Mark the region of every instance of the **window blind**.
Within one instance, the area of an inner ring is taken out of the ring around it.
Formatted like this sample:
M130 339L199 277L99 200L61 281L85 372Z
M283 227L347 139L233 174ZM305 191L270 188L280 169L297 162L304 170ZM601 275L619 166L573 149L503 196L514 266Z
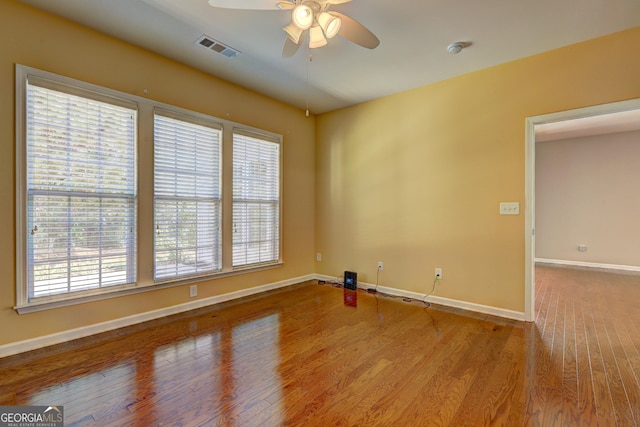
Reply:
M220 170L221 130L219 129L164 115L157 112L154 118L154 208L156 232L154 246L155 260L154 279L165 279L209 272L221 269L221 185Z
M233 267L278 261L280 256L280 234L279 230L280 214L280 144L260 136L236 131L233 136L233 204L232 261Z
M29 298L73 292L136 282L136 109L101 101L87 97L56 90L28 82L26 94L26 173L27 241L27 289Z

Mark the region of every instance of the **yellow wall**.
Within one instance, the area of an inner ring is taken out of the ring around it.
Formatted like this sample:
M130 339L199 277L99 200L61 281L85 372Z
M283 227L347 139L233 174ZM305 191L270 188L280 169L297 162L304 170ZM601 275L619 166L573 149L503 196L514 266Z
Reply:
M0 143L0 227L0 345L59 332L192 301L188 296L188 286L182 286L64 308L29 314L18 315L12 308L15 304L15 196L14 73L16 63L26 65L139 96L147 89L148 98L283 135L283 267L260 272L199 283L198 299L303 276L314 272L314 147L315 121L298 110L117 40L23 5L13 0L0 0ZM141 179L140 198L150 197L150 179ZM141 169L141 176L149 177L152 171ZM142 242L148 247L152 242ZM145 147L150 141L142 141Z
M524 211L524 121L529 116L640 97L640 56L631 54L640 42L640 28L608 36L470 74L320 116L316 122L295 109L135 47L23 5L14 0L0 0L0 196L5 201L0 208L0 326L0 345L11 343L192 301L185 286L20 316L11 308L15 303L15 210L14 65L19 63L140 96L145 87L153 100L224 118L280 134L284 137L283 179L284 263L282 268L201 283L198 290L201 298L316 273L338 276L346 269L358 271L360 281L375 283L377 261L386 263L379 284L420 293L429 292L435 266L444 268L444 278L435 295L522 312L524 308L524 216L498 216L498 204L502 201L519 201ZM314 252L322 252L323 261L313 264ZM150 191L141 187L141 198Z
M316 263L316 273L338 276L346 269L357 271L361 281L375 284L377 261L385 262L379 281L381 285L424 294L430 291L435 267L443 267L443 279L434 295L519 312L524 312L525 238L524 230L525 188L525 117L640 97L640 56L632 53L640 43L640 27L630 30L505 64L319 116L316 137L316 250L322 253L322 261ZM521 202L521 216L498 216L501 201Z

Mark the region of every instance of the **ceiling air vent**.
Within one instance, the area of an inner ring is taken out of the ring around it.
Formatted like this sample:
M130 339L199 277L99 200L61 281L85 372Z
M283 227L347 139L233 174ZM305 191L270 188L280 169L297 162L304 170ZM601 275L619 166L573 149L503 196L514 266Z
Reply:
M240 52L206 35L202 35L199 39L195 41L195 44L202 46L211 50L215 52L219 53L228 58L233 58L237 56Z

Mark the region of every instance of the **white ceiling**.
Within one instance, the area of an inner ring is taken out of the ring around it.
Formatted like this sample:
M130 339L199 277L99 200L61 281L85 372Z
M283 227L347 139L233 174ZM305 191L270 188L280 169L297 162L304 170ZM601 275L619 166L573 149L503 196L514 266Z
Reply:
M640 0L409 0L392 2L388 0L357 0L331 7L355 19L375 33L382 42L375 50L366 49L338 37L330 40L327 46L312 50L313 61L308 63L304 48L291 58L283 59L281 55L285 35L281 28L291 19L288 11L233 10L212 8L203 0L20 0L26 3L142 47L304 110L307 104L312 113L318 114L413 88L520 58L640 25ZM203 33L241 52L236 58L230 59L193 44ZM447 53L446 46L455 41L471 42L471 46L456 56ZM629 55L635 51L630 45Z

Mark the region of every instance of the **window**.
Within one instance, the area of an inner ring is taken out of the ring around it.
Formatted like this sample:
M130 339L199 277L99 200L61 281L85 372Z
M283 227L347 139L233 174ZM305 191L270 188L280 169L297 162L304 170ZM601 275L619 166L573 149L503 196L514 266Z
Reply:
M268 268L281 266L280 225L280 178L281 136L255 129L234 130L232 122L24 66L16 66L16 311L26 313L60 307Z
M154 247L155 260L154 276L155 280L206 273L221 270L221 185L220 172L221 130L209 125L195 123L184 118L174 118L170 114L157 111L154 117L154 192L155 234Z
M280 255L280 144L263 136L247 132L235 131L233 137L233 198L232 263L234 267L279 261Z
M26 175L26 278L28 299L132 283L136 280L136 107L132 105L35 78L27 79L26 92Z

